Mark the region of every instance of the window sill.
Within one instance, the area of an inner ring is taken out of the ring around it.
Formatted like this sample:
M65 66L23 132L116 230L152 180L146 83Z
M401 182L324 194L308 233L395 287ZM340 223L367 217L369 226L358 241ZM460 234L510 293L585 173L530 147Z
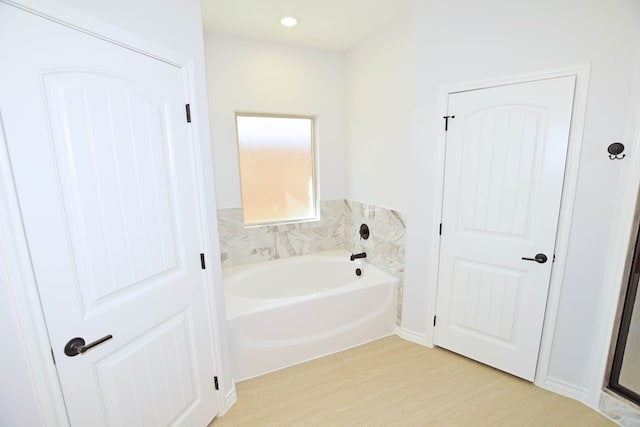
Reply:
M295 220L277 220L269 222L258 223L252 224L243 224L245 229L252 229L265 227L278 226L290 225L307 223L320 222L321 220L320 215L312 218L307 218Z

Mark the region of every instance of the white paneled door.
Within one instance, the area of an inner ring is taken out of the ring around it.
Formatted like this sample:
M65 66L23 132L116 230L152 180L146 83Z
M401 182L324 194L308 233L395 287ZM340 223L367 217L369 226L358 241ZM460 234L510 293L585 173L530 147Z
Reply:
M202 245L194 145L185 117L185 77L183 69L0 3L0 114L32 263L70 422L74 426L205 426L217 413L210 308L200 258ZM67 344L74 338L82 338L89 348Z
M575 83L573 76L450 94L448 107L449 123L447 135L440 263L437 297L435 344L528 380L533 380L537 361L553 259L563 182Z

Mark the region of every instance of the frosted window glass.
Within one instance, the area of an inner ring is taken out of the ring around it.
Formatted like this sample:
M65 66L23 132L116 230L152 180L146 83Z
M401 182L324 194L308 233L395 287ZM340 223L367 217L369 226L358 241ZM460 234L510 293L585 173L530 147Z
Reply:
M236 114L243 212L244 223L248 225L281 222L296 221L316 218L316 195L314 177L314 119L310 117L276 116L266 116L246 114Z

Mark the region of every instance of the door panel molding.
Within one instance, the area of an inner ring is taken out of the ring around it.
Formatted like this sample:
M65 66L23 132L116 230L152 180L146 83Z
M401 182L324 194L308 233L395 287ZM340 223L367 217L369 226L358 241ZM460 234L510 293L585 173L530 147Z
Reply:
M461 92L563 77L575 76L576 81L564 181L555 250L556 258L551 275L547 305L534 384L564 394L565 390L556 390L555 383L548 375L552 344L557 317L563 276L566 262L565 257L568 247L572 216L577 188L578 173L586 111L588 90L591 68L590 62L544 71L512 75L499 78L460 83L441 87L439 91L439 111L441 116L447 116L449 95ZM434 224L432 236L431 281L434 285L429 288L427 307L427 318L432 319L435 314L440 255L440 236L437 228ZM438 160L437 180L435 184L437 200L433 207L433 218L442 218L444 190L445 156L446 133L443 126L439 139L436 156ZM429 321L426 331L425 344L431 348L434 344L434 325ZM584 392L571 397L584 401Z
M2 194L0 201L0 232L5 238L0 241L0 262L7 273L8 285L13 297L11 302L21 329L23 342L42 419L50 425L65 426L69 424L61 388L50 353L50 343L33 273L12 174L0 116L0 187ZM211 267L202 273L206 279L207 302L211 323L207 329L212 336L213 354L222 386L217 398L221 416L236 400L235 388L231 380L228 365L222 355L223 332L218 325L225 313L215 302L223 295L216 295L213 283L221 280L221 269L213 260L219 259L219 249L214 243L217 239L217 227L215 219L215 201L211 200L214 193L213 172L210 165L210 149L207 144L203 144L201 130L188 128L195 147L194 159L197 184L196 192L198 199L202 245ZM194 111L201 111L200 118L207 118L206 105L199 108L197 100L201 97L196 91L196 76L194 59L159 44L59 3L42 0L0 0L0 6L7 5L75 30L177 67L182 70L185 94Z

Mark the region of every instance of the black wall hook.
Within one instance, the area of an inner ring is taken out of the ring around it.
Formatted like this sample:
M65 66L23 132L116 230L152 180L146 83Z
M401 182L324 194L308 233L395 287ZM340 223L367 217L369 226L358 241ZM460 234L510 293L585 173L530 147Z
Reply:
M625 158L627 154L622 154L625 148L623 144L619 142L611 143L608 147L609 158L612 160L620 160Z

